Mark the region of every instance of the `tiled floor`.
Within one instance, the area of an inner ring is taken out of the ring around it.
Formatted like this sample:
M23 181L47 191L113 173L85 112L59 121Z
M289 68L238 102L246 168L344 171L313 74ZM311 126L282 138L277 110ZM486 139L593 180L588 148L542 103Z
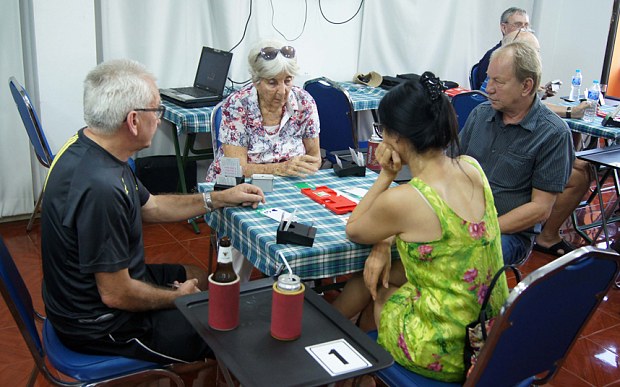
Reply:
M550 385L555 386L620 386L620 290L612 289L589 323L582 335L575 345L562 369ZM144 238L146 253L149 262L175 262L190 263L207 267L210 250L209 236L210 230L205 224L200 223L201 234L195 234L186 222L171 224L151 224L144 227ZM41 285L40 248L40 232L37 222L30 234L25 231L25 221L6 223L0 223L0 232L16 262L31 292L36 310L42 311L43 307L40 293ZM5 305L1 301L0 311L0 386L24 386L34 363ZM535 252L522 268L526 274L551 261L553 257ZM49 386L46 381L39 377L35 386ZM215 377L207 378L207 385L215 385ZM579 241L571 231L567 230L565 235Z

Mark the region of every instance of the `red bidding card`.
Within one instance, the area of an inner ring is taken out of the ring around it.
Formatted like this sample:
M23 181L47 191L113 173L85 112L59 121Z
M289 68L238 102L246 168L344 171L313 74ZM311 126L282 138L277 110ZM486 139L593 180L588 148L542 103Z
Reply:
M325 186L319 186L315 189L307 188L300 189L302 193L318 203L323 205L336 214L340 215L353 211L357 204L343 196L339 196L335 191Z

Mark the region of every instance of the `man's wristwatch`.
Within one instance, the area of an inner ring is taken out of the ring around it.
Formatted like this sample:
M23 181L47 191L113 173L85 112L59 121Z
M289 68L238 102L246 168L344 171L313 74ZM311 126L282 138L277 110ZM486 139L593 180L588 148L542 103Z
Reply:
M203 192L203 194L204 206L208 213L214 210L214 208L211 197L211 192Z
M572 106L568 106L566 109L566 118L569 118L570 120L572 111Z

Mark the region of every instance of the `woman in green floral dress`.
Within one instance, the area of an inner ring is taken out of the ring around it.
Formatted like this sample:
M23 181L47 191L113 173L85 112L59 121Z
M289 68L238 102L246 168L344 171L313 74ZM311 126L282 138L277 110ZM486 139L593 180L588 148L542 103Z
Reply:
M447 154L458 154L458 140L456 116L438 78L427 72L417 81L410 81L392 90L383 98L379 107L380 124L374 125L384 138L375 155L382 164L382 170L374 184L349 218L346 231L350 240L366 245L394 239L401 259L392 261L389 256L371 255L367 260L363 276L351 279L334 305L350 318L369 302L374 302L374 316L378 330L378 342L391 353L397 362L408 369L428 377L444 381L461 381L464 377L463 350L466 325L476 319L492 277L503 266L499 225L491 190L483 171L475 160L467 156L452 158ZM504 276L496 286L491 299L492 313L497 313L509 293ZM391 183L403 164L407 164L415 177L407 184L390 188Z

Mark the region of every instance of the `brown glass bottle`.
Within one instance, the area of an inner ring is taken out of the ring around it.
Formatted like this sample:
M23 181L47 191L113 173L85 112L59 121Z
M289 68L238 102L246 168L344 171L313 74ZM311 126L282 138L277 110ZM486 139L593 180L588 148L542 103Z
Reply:
M230 238L225 236L220 239L219 246L216 270L212 278L213 281L221 283L229 283L234 281L238 278L233 268L232 261L232 248Z

